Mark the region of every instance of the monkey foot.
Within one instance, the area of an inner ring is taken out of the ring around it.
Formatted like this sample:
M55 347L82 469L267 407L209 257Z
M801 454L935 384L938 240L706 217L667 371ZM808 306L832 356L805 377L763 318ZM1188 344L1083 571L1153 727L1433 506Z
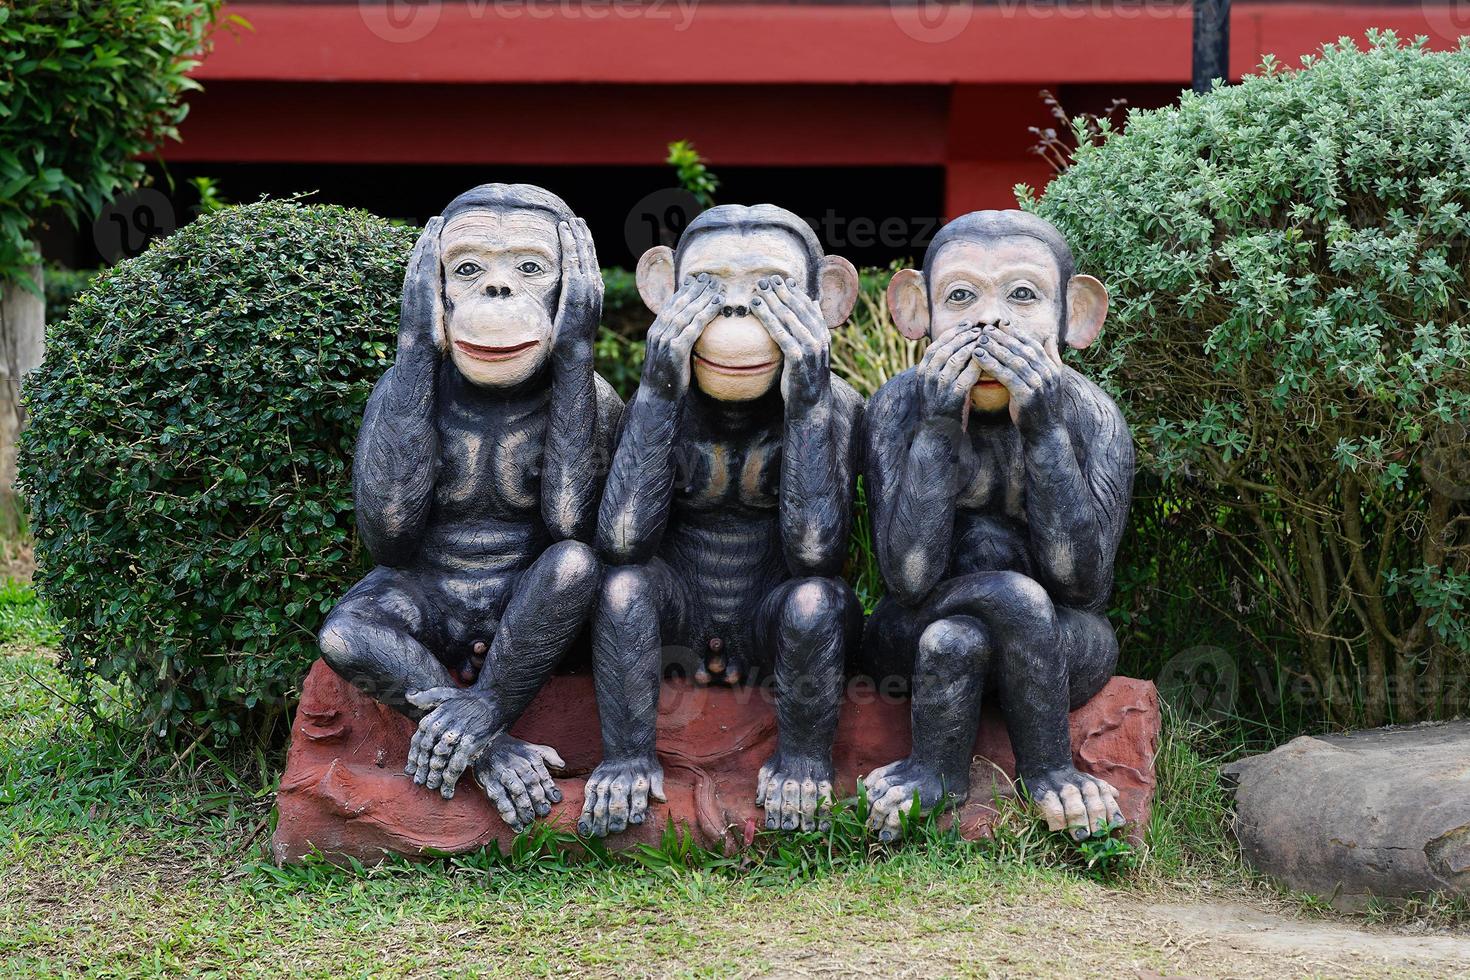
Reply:
M1021 780L1029 796L1038 806L1052 831L1066 830L1077 840L1083 840L1094 834L1104 834L1125 824L1118 800L1118 792L1112 785L1097 777L1080 773L1069 765L1032 776L1023 776Z
M962 803L968 794L968 770L962 776L957 773L946 778L937 766L928 765L910 757L879 768L862 779L868 795L869 812L867 826L884 841L893 841L902 835L904 816L912 811L916 795L921 813L940 807Z
M578 822L578 832L585 837L601 837L622 831L630 825L643 824L647 817L649 797L666 803L663 771L655 758L650 758L622 761L606 761L598 765L586 782L584 808Z
M765 825L767 829L803 830L826 829L830 824L826 818L831 805L833 793L833 770L830 763L810 759L794 758L787 760L779 752L761 767L758 776L756 804L764 807L766 816Z
M515 831L524 830L537 816L546 817L554 803L562 801L562 793L556 786L548 768L565 768L565 763L551 746L533 744L502 734L472 764L476 777L504 821Z

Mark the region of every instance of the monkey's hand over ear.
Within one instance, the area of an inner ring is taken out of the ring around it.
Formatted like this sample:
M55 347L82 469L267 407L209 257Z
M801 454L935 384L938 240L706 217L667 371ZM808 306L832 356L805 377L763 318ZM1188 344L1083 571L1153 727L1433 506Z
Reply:
M447 345L444 317L442 281L440 233L443 223L442 218L434 217L425 227L410 257L402 293L398 339L398 362L407 365L425 365L436 366Z
M1041 342L1029 337L1017 336L992 327L984 329L976 357L1010 392L1010 414L1023 436L1034 436L1062 423L1061 392L1064 386L1065 373L1055 341Z
M980 377L982 368L975 355L980 332L967 324L962 324L949 335L928 347L916 368L920 419L962 423L971 390Z
M751 302L751 311L762 323L782 352L783 359L781 383L783 399L789 407L800 408L815 405L830 388L830 371L829 367L830 333L817 303L796 287L795 281L774 276L758 282L758 294Z
M704 329L720 312L724 299L722 286L705 273L696 278L687 278L678 291L671 297L650 328L647 336L645 360L641 386L653 394L666 399L679 399L686 393L690 382L692 350Z
M601 316L604 286L592 238L585 222L578 218L558 225L562 254L562 278L559 304L554 323L553 351L558 362L591 365L592 344Z

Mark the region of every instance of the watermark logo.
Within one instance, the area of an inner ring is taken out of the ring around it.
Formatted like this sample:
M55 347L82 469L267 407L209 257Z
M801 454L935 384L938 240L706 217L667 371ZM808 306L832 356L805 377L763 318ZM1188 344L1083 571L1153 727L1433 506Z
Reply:
M1470 500L1470 430L1462 423L1443 423L1430 432L1420 456L1421 471L1427 484L1440 494L1453 500Z
M360 18L369 31L381 39L393 43L412 43L427 37L439 23L443 4L438 0L359 0L358 5Z
M177 219L172 204L164 194L154 188L144 187L116 199L104 207L93 224L93 239L97 250L107 264L112 264L141 254L152 241L172 233L177 227Z
M1440 39L1451 42L1456 42L1462 37L1470 34L1470 0L1424 0L1420 7L1431 32Z
M1161 698L1184 719L1203 724L1221 721L1233 715L1239 691L1239 671L1235 659L1221 647L1203 645L1187 649L1177 654L1164 664L1156 681Z
M703 207L694 194L681 188L663 188L646 195L633 205L626 218L624 228L625 241L632 255L639 256L656 245L674 246L691 221L702 211Z
M948 0L889 0L890 13L895 23L906 36L923 43L944 43L955 39L969 26L973 15L973 4L968 0L953 3Z

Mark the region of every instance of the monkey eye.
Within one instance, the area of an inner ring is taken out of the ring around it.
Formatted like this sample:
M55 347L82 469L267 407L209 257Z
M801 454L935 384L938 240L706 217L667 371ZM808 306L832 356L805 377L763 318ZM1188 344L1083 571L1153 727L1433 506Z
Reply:
M454 270L456 275L467 277L471 277L477 274L481 271L481 267L477 263L470 261L465 261L458 265Z
M1010 299L1020 302L1028 302L1037 299L1038 297L1035 291L1029 287L1021 286L1012 291L1010 295Z
M530 260L526 260L517 266L518 270L525 275L534 275L543 271L543 267L537 262Z
M967 303L975 298L975 294L972 290L962 287L957 287L951 290L946 298L948 302L959 304Z

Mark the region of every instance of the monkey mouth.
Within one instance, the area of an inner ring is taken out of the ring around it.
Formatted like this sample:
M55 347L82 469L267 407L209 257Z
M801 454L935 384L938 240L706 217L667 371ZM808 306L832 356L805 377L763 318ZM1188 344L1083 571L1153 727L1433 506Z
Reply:
M995 379L991 378L978 380L974 387L988 389L996 389L1004 387L1002 383Z
M696 353L693 358L715 372L737 376L758 374L767 371L776 365L777 361L773 360L753 365L729 365L711 360Z
M540 344L536 339L515 345L502 347L479 345L460 340L455 340L455 347L472 359L491 362L509 360Z

